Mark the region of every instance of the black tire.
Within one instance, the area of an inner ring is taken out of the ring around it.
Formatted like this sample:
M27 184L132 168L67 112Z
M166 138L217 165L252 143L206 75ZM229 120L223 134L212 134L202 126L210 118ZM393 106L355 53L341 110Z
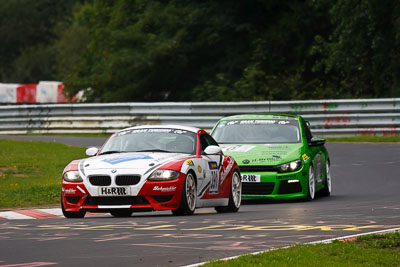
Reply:
M132 213L132 211L128 209L122 209L120 210L115 210L110 212L111 215L115 217L131 217Z
M76 212L66 211L63 204L63 200L61 198L61 206L62 212L64 216L64 217L69 218L83 218L85 216L86 212L87 211L81 210Z
M321 191L321 195L324 196L330 196L331 192L331 182L332 182L330 170L330 162L328 159L326 162L326 174L324 183L324 187Z
M196 205L197 197L196 179L193 173L190 172L186 175L182 191L180 203L179 208L175 210L172 210L173 215L190 215L194 213Z
M239 209L241 204L241 200L242 186L241 179L239 174L236 170L232 175L232 179L231 182L229 199L228 206L216 207L215 206L215 210L218 212L216 213L233 212L237 212Z
M307 180L308 188L307 186L308 191L307 196L307 200L311 201L312 200L315 198L315 176L313 166L311 163L309 167L308 178L308 182Z

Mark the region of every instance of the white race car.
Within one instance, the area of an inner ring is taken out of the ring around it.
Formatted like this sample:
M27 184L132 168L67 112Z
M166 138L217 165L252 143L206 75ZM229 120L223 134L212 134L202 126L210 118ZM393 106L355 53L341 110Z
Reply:
M101 148L88 148L86 154L93 157L72 161L64 170L62 176L62 194L61 205L64 216L68 218L83 218L87 211L94 212L110 212L114 217L130 217L133 211L171 210L174 215L185 215L192 214L196 208L205 207L215 207L217 212L235 212L239 210L241 202L241 182L239 169L234 159L229 156L225 156L214 139L203 130L191 127L155 125L157 126L139 126L125 129L117 132L110 137Z

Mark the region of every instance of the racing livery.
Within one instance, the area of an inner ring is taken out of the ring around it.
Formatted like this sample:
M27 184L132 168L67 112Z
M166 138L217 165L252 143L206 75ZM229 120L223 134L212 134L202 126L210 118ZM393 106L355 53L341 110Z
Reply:
M237 212L241 202L241 182L239 168L232 157L224 155L221 149L212 137L203 130L191 127L155 125L131 127L117 132L110 137L101 148L87 148L86 154L93 157L72 161L64 170L62 176L62 194L61 205L64 216L68 218L79 218L84 217L87 211L96 212L110 212L113 216L120 217L131 216L132 212L141 211L171 210L174 215L185 215L192 214L196 208L205 207L215 207L217 212Z
M331 192L330 160L328 152L324 145L326 140L312 136L308 123L301 116L280 114L246 114L222 118L214 127L211 134L220 145L225 154L233 156L240 168L242 183L242 198L262 198L279 199L302 198L313 200L317 191L324 195L329 196Z

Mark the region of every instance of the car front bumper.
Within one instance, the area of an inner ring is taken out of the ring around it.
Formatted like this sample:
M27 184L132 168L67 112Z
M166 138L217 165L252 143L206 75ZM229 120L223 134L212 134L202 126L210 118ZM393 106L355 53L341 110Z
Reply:
M183 173L177 179L169 181L148 181L144 183L137 195L111 196L92 196L87 189L83 182L62 182L62 201L65 210L74 212L84 210L94 212L108 212L117 209L130 209L133 211L172 210L177 209L180 203L182 188L185 176Z
M303 198L307 197L308 189L308 173L303 166L299 171L288 173L266 172L241 172L242 175L247 174L260 175L260 182L242 182L242 198L253 198L276 199L282 199Z

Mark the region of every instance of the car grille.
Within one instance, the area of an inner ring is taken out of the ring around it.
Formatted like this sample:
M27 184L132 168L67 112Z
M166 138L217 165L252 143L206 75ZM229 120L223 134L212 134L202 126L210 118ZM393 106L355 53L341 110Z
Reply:
M141 176L139 175L117 175L115 179L115 184L119 186L124 186L135 185L139 183L140 181ZM111 177L107 175L91 175L93 176L89 176L89 181L92 185L97 186L107 186L111 185Z
M274 172L276 171L275 166L241 166L239 167L241 172Z
M272 182L258 183L249 183L243 182L242 185L242 194L253 195L268 195L272 194L275 185L276 184Z
M92 175L94 176L89 176L89 181L92 185L97 186L107 186L111 185L111 177L106 175Z
M286 180L282 181L281 180L280 185L278 190L278 194L288 194L301 192L302 190L300 182L292 183L288 183L288 181Z
M139 183L141 177L139 176L141 175L120 175L116 176L115 184L119 186L135 185Z
M89 197L84 201L83 205L145 205L150 203L146 200L146 198L138 196L135 196L131 197Z

